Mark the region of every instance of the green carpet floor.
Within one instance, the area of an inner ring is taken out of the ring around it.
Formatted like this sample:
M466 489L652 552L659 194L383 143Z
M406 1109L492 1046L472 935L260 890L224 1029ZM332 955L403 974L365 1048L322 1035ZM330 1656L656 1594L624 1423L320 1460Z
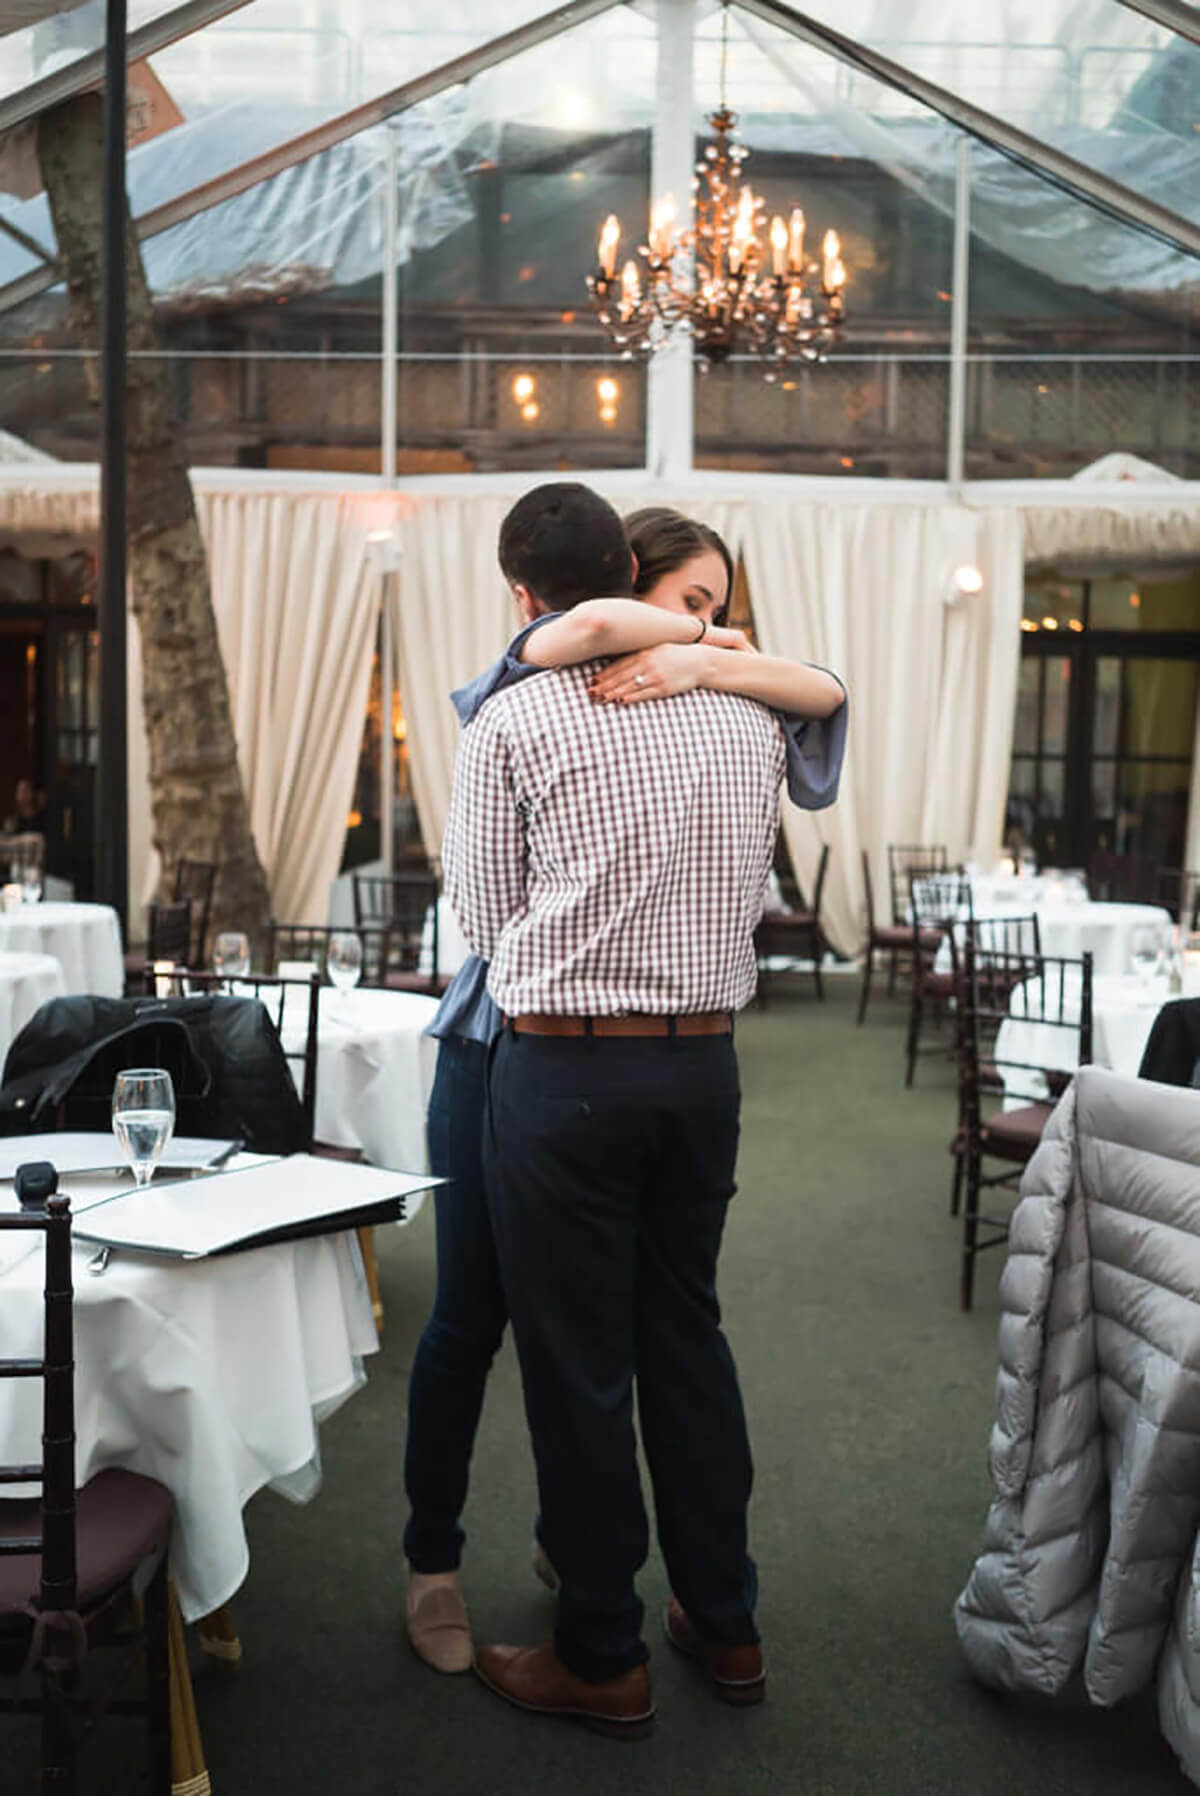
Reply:
M1056 1701L994 1697L971 1682L959 1655L950 1612L977 1550L989 1494L985 1455L992 1412L999 1253L981 1261L975 1312L957 1310L958 1234L947 1213L953 1092L948 1062L922 1061L915 1091L902 1088L902 1005L880 1002L862 1029L854 1028L855 981L832 978L822 1006L804 978L776 981L770 1009L738 1025L744 1092L740 1193L732 1209L723 1261L723 1305L745 1392L758 1469L751 1535L761 1574L760 1620L770 1672L764 1708L737 1712L715 1703L697 1674L662 1642L657 1618L667 1587L655 1553L642 1575L659 1717L652 1740L621 1744L510 1710L471 1678L441 1679L413 1657L403 1636L402 1451L407 1370L433 1287L433 1215L380 1235L388 1330L365 1389L324 1428L325 1487L305 1509L263 1492L249 1507L252 1573L235 1605L247 1658L236 1676L196 1665L196 1694L215 1796L542 1796L732 1796L769 1791L809 1796L1149 1796L1191 1790L1159 1736L1151 1693L1113 1712L1092 1710L1078 1692ZM464 1577L478 1639L535 1641L548 1631L552 1602L528 1570L534 1490L514 1358L507 1347L493 1374L474 1470ZM114 1768L136 1745L123 1723L80 1787L125 1796L137 1779Z

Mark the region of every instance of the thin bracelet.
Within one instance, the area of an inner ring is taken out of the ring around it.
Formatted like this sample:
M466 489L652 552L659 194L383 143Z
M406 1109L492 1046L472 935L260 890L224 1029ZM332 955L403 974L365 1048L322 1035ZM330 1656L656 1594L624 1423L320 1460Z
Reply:
M704 639L708 629L708 623L706 618L700 617L700 630L696 637L692 639L693 644L697 644Z

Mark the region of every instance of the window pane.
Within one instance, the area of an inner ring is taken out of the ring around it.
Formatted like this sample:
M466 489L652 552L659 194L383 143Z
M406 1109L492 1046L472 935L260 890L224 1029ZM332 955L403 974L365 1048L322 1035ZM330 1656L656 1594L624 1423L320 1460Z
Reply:
M1190 758L1195 738L1197 671L1194 661L1131 658L1125 662L1125 703L1126 707L1124 753L1130 756L1175 756Z
M1071 666L1069 659L1055 655L1047 657L1045 665L1045 687L1043 713L1043 751L1048 754L1065 754L1067 740Z
M1097 660L1096 666L1093 729L1093 753L1098 756L1117 754L1119 743L1121 688L1121 662L1115 658L1102 657Z
M1091 627L1097 629L1135 630L1140 632L1177 631L1200 631L1200 571L1179 569L1160 573L1148 569L1135 575L1123 575L1094 579L1091 583Z
M1111 823L1115 817L1116 801L1116 773L1117 763L1113 760L1098 760L1092 764L1092 802L1094 818L1097 824Z
M1165 866L1181 866L1183 858L1191 769L1190 761L1171 762L1133 762L1122 765L1120 779L1120 802L1116 824L1117 853L1144 855Z
M1041 794L1040 811L1043 822L1063 816L1063 804L1065 761L1058 759L1044 759L1041 765Z
M1029 655L1022 657L1020 666L1013 746L1014 753L1036 753L1038 745L1038 724L1041 657Z

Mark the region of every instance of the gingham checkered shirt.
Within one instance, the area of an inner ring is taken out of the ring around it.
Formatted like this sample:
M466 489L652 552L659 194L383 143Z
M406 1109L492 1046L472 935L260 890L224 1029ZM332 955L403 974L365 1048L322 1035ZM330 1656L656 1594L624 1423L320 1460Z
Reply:
M473 951L492 960L488 989L503 1012L600 1015L736 1010L749 1001L757 980L752 935L759 920L776 840L785 755L781 726L769 710L740 696L701 690L629 707L597 704L586 693L596 662L533 677L489 700L462 735L442 856L447 895Z

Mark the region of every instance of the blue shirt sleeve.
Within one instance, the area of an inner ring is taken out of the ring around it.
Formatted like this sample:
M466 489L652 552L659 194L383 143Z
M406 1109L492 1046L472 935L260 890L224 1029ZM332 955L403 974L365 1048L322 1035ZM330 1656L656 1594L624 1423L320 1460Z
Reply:
M849 702L847 697L831 716L821 719L804 718L795 713L777 713L784 733L786 748L786 780L789 799L800 809L817 810L829 807L836 801L847 739Z
M452 693L451 698L463 727L467 725L488 698L525 677L547 671L541 667L520 660L521 649L532 633L562 614L551 612L538 617L519 631L509 644L503 655L480 675Z

